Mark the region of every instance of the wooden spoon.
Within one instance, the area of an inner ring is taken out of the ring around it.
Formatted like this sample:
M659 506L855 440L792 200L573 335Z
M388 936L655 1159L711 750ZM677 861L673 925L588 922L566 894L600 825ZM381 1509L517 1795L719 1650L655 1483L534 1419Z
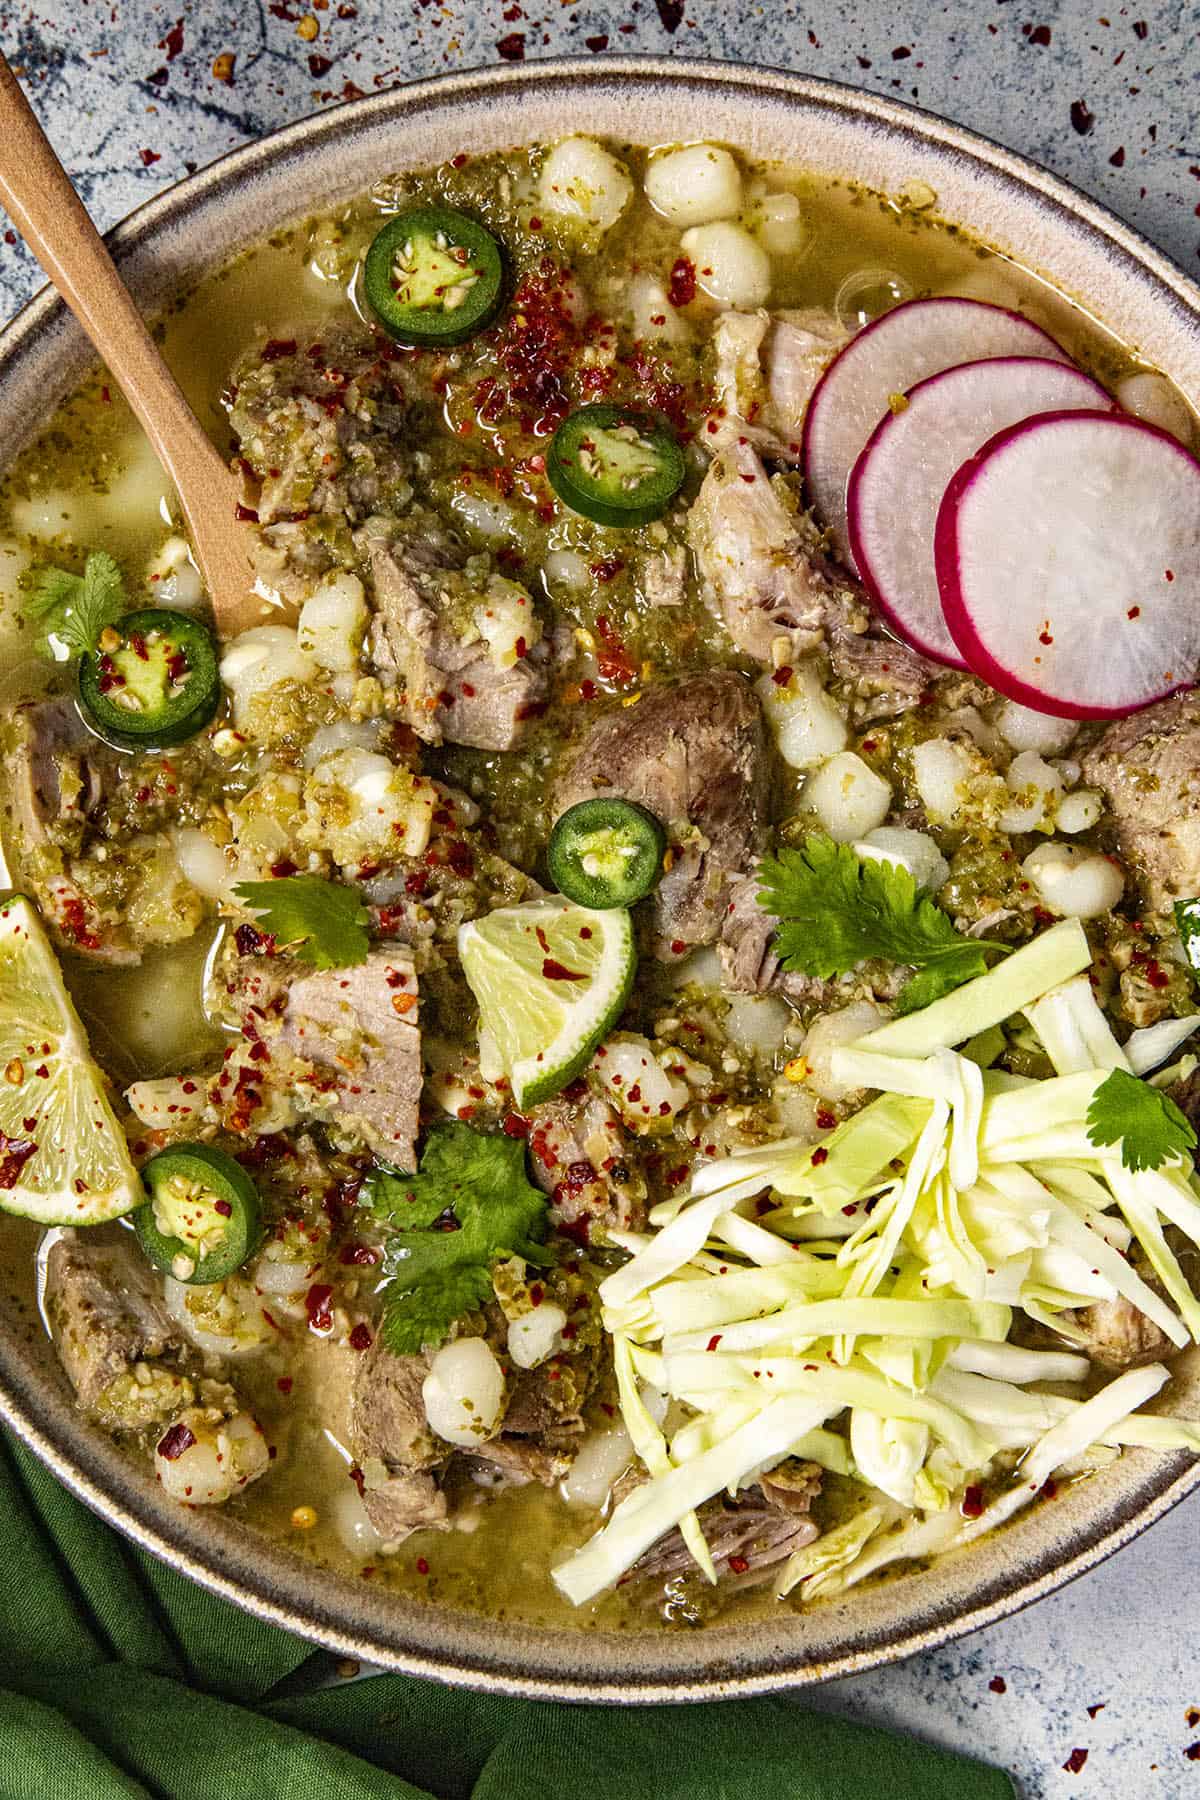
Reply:
M0 53L0 201L114 377L175 488L221 636L228 637L261 619L270 608L253 591L252 532L236 515L241 495L237 479L211 442L162 357L97 232L4 57Z

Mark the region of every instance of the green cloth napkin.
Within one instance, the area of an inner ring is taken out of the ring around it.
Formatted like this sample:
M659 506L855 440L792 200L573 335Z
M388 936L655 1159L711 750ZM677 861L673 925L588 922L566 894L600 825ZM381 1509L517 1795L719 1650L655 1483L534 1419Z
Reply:
M771 1699L659 1708L572 1706L493 1698L393 1674L321 1688L334 1670L330 1656L232 1607L128 1544L76 1501L13 1439L0 1435L0 1785L5 1800L372 1800L650 1800L974 1800L1013 1800L1008 1775L916 1742Z

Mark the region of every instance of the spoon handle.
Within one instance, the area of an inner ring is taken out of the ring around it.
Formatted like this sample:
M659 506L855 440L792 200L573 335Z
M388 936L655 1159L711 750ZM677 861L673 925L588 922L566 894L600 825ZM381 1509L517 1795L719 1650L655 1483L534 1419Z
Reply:
M0 200L56 289L63 297L120 386L161 460L169 466L179 445L199 437L208 456L218 457L163 359L96 230L5 59L0 55Z
M251 580L248 554L235 521L238 493L234 475L211 442L163 358L98 233L5 59L0 53L0 201L117 382L160 461L173 481L222 632L244 624Z

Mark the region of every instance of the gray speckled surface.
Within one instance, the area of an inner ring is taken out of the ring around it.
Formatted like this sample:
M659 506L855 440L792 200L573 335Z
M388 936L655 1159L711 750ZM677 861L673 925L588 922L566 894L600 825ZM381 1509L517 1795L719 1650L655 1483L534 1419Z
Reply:
M1200 275L1200 10L1179 0L1136 0L1129 7L1068 0L861 3L706 0L622 0L622 4L451 0L252 0L164 5L142 0L47 0L0 8L0 43L22 74L93 214L102 226L227 149L327 102L449 68L556 54L649 51L761 60L916 100L1044 162L1132 221L1191 273ZM822 1689L811 1703L919 1733L1010 1767L1028 1800L1200 1794L1200 1767L1186 1753L1200 1738L1200 1586L1195 1573L1200 1501L1183 1506L1113 1562L1033 1610L949 1649ZM33 261L8 232L0 244L0 312L12 312L38 285ZM1082 1770L1063 1768L1075 1749L1089 1752ZM220 59L232 57L232 79L219 79Z

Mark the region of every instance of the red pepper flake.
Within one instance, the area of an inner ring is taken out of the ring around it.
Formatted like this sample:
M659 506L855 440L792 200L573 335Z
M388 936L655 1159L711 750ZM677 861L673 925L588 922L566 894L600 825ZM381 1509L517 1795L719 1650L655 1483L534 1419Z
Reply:
M259 522L259 516L257 511L238 502L235 506L235 517L238 521L256 524Z
M1071 102L1070 111L1070 118L1073 129L1080 135L1087 135L1094 128L1095 116L1089 109L1082 99Z
M714 1352L719 1344L723 1334L717 1333L710 1338L706 1346L706 1352Z
M245 956L260 954L273 954L274 940L270 935L262 932L249 923L242 923L235 931L235 944L240 955Z
M728 1566L731 1572L738 1574L744 1574L749 1568L749 1560L744 1556L735 1554L728 1557Z
M16 1186L24 1166L36 1152L38 1147L36 1141L10 1138L0 1131L0 1190L11 1190ZM38 1073L45 1074L44 1069Z
M354 1326L349 1335L349 1340L350 1347L357 1351L365 1351L370 1348L372 1341L371 1333L367 1325L362 1321Z
M293 1378L290 1376L283 1376L278 1379L276 1384L278 1391L286 1396L291 1393L293 1386Z
M1111 166L1118 169L1124 166L1125 158L1125 151L1124 146L1119 146L1110 156L1108 160Z
M297 873L297 865L287 857L271 865L270 873L273 878L284 878L289 877Z
M673 34L682 22L684 15L684 0L656 0L656 6L662 26L669 34Z
M988 1686L991 1692L998 1695L1004 1695L1007 1691L1007 1684L1005 1678L998 1674L990 1679Z
M139 150L139 156L143 166L149 167L161 160L161 154L147 148L143 148Z
M416 1570L420 1575L424 1576L428 1575L430 1566L427 1560L424 1556L419 1556L416 1560L415 1566Z
M297 339L269 339L260 353L260 360L266 363L272 363L283 358L296 355L297 349Z
M1061 1766L1065 1771L1076 1775L1082 1771L1088 1759L1089 1752L1086 1748L1075 1747Z
M812 1167L817 1167L823 1165L828 1159L828 1150L823 1146L819 1146L812 1152L811 1161Z
M525 59L525 34L521 32L512 32L497 42L496 49L501 59L512 62L519 62Z
M157 1454L167 1461L175 1461L197 1441L193 1433L187 1425L181 1421L171 1426L157 1444Z
M166 32L163 39L158 41L157 47L165 52L168 63L175 60L182 51L184 46L184 19L180 18Z
M791 665L783 665L773 672L771 678L774 684L781 687L786 687L793 678L794 670Z
M307 57L310 74L315 78L319 78L325 75L332 66L332 59L324 55L314 52Z
M522 1139L528 1137L531 1127L531 1119L514 1111L507 1114L502 1123L502 1130L509 1138Z
M667 287L667 296L671 305L678 308L688 305L695 298L697 282L695 265L687 256L681 256L672 264Z
M608 34L599 34L585 39L585 45L593 54L602 52L608 47L609 39Z
M984 1509L983 1489L976 1484L966 1487L961 1504L961 1511L964 1517L971 1518L976 1518L980 1516Z
M604 679L621 684L631 683L636 677L636 668L626 649L622 640L606 615L599 615L596 620L596 632L601 641L601 646L597 652L597 662L600 674Z
M331 1284L317 1283L310 1287L306 1295L305 1306L310 1329L319 1334L327 1333L332 1329L333 1321L330 1306L333 1290Z
M232 1216L232 1204L224 1199L219 1199L214 1202L214 1209L219 1215L227 1218Z
M364 1496L365 1488L365 1478L362 1469L357 1465L352 1465L347 1472L349 1478L353 1481L360 1496Z
M1042 24L1033 27L1028 33L1029 43L1048 48L1051 42L1051 29L1048 25Z
M912 55L912 51L911 47L905 46L895 46L891 53L892 60L897 61L906 59Z
M361 1243L349 1243L342 1246L339 1255L339 1263L348 1266L369 1266L379 1262L381 1253L377 1248Z
M547 957L543 959L542 974L544 979L552 981L581 981L587 978L583 972L572 972L555 959Z
M1194 1761L1200 1761L1200 1740L1185 1748L1183 1753L1187 1759Z
M1144 41L1148 35L1148 26L1147 22L1143 20L1133 22L1132 28L1135 35L1139 40Z
M1106 1703L1101 1702L1089 1705L1086 1709L1090 1718L1094 1720L1100 1711L1104 1710ZM1200 1719L1200 1712L1193 1718L1189 1718L1189 1723L1195 1725Z

